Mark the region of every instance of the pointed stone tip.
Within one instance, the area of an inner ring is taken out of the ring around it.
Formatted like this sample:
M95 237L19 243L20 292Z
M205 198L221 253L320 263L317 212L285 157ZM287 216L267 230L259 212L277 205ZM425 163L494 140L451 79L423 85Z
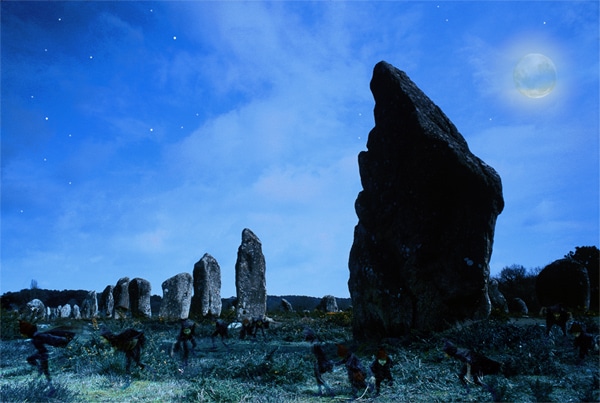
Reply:
M242 243L255 242L261 243L259 239L250 229L246 228L242 231Z

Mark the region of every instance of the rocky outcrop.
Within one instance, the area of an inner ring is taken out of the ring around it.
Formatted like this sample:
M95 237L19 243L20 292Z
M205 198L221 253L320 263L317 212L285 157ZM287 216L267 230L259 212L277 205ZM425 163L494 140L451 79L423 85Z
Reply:
M114 295L113 297L114 286L108 285L103 291L100 296L99 303L99 312L101 317L108 318L112 318L114 309Z
M141 278L134 278L129 282L128 289L130 310L132 318L139 318L144 319L151 318L152 315L151 310L151 285L149 281Z
M193 272L194 292L192 299L191 312L192 316L205 316L210 315L214 317L220 316L222 307L221 297L220 293L221 287L221 273L219 264L210 254L206 253L194 266Z
M162 284L163 296L159 313L159 317L165 320L187 319L189 314L193 289L193 277L188 273L181 273L166 280Z
M540 304L545 307L560 304L571 309L587 310L590 306L590 285L588 273L585 267L575 260L566 258L554 261L541 270L536 279L536 290L537 298Z
M359 154L359 169L363 188L354 205L359 221L355 229L349 261L350 278L348 284L353 306L353 332L356 339L375 339L405 335L412 329L425 330L440 330L455 322L471 318L486 318L491 309L488 293L489 266L496 220L504 206L500 176L493 169L471 153L465 140L445 114L401 71L387 63L381 62L375 66L370 86L375 100L375 126L370 132L366 151Z
M238 320L247 317L263 317L266 313L267 300L266 283L266 265L264 256L262 252L262 245L258 237L249 229L242 230L242 242L238 249L237 261L235 266L236 280L237 304L237 316Z

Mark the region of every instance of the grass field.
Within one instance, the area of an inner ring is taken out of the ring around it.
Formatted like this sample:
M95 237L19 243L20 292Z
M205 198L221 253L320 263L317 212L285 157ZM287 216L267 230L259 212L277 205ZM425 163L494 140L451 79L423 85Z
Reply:
M345 343L355 352L368 369L378 345L352 343L349 313L328 315L315 313L308 316L273 315L276 322L268 331L268 339L239 340L237 332L231 332L228 349L217 340L216 348L212 347L210 335L214 329L211 321L199 322L198 346L184 369L180 356L170 356L169 352L179 330L179 323L165 323L153 320L143 322L130 320L103 322L115 332L128 327L146 331L147 341L141 360L148 366L145 370L133 369L130 376L125 373L124 356L111 348L88 321L75 321L62 324L74 326L77 337L64 349L51 347L50 370L53 377L52 387L25 360L34 350L31 341L11 336L10 318L3 318L3 339L0 349L0 385L2 402L336 402L353 399L344 366L324 375L334 392L334 396L318 396L313 371L313 357L310 344L303 340L303 328L308 325L322 337L325 350L331 359L337 359L335 343ZM471 402L492 401L492 395L483 388L473 385L468 393L458 380L459 362L446 357L441 351L444 339L450 339L458 345L473 348L493 359L503 362L503 374L486 376L485 382L495 390L497 400L525 402L551 401L562 402L599 401L599 357L596 351L579 362L571 336L564 337L556 327L547 338L542 321L538 319L518 320L505 319L476 322L436 334L413 334L402 339L386 340L382 342L394 361L392 369L395 384L383 386L379 397L368 391L356 398L360 401L389 402ZM584 319L589 329L598 335L598 317Z

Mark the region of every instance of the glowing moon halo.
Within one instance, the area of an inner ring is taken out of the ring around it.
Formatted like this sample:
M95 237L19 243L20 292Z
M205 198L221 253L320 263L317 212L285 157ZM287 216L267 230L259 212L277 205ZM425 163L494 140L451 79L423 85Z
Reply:
M528 97L533 98L540 98L549 94L554 88L556 84L556 68L552 60L544 55L537 53L530 53L521 58L513 70L513 79L519 92Z

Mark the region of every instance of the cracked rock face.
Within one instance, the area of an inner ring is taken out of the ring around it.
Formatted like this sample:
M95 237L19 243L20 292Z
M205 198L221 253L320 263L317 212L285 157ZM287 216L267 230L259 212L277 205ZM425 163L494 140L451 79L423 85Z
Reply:
M359 221L356 227L349 260L349 290L352 298L354 338L371 339L404 335L412 329L425 330L440 330L464 319L486 317L491 310L487 286L496 218L504 207L501 180L495 170L471 153L465 140L445 114L404 73L386 62L380 62L375 67L370 85L375 101L375 127L370 131L366 150L358 155L362 189L354 205Z

